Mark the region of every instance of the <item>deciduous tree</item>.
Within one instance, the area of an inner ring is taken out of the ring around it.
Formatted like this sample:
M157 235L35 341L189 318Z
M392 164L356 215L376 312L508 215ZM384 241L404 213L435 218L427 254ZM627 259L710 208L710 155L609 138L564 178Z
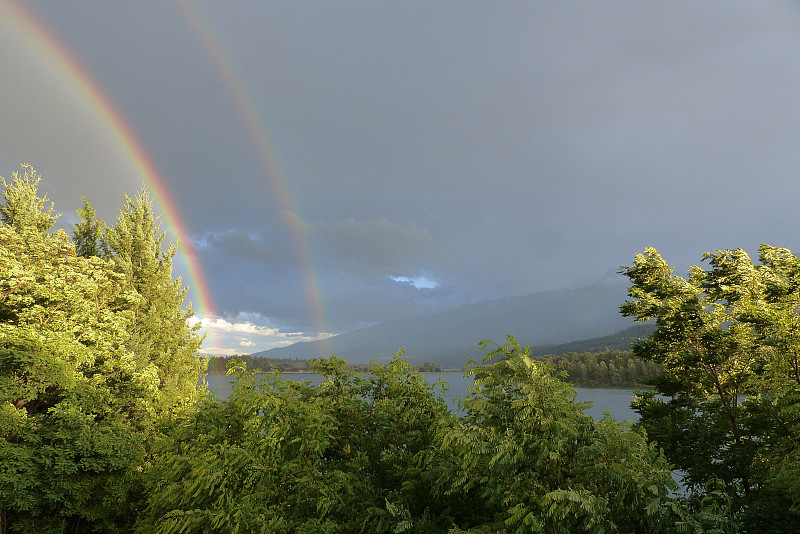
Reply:
M685 474L684 483L696 495L703 496L709 483L723 482L746 532L785 532L786 525L800 526L800 495L796 484L786 484L788 472L796 473L800 415L796 407L800 396L800 376L797 372L800 352L800 321L796 312L800 307L800 260L785 249L761 245L758 265L741 249L717 251L703 255L710 268L691 267L688 278L679 277L655 249L649 248L636 256L633 266L621 268L631 281L630 300L621 307L623 314L641 321L655 320L657 330L647 339L633 344L634 354L663 365L664 373L653 381L656 390L639 395L635 406L649 437L663 447L669 459Z
M509 337L506 344L488 352L482 365L473 368L469 373L476 380L462 406L466 413L452 428L443 430L440 487L446 495L462 495L467 498L455 523L471 532L626 532L630 533L671 531L680 516L680 508L668 495L675 488L666 460L654 446L648 444L643 434L607 417L598 422L583 412L585 406L575 401L576 391L552 373L548 367L530 357L530 350Z
M149 505L136 524L140 533L197 532L345 533L350 532L444 532L448 529L447 499L434 498L433 489L437 471L425 469L427 456L433 453L438 426L452 420L444 402L409 364L399 356L386 366L375 366L370 376L358 376L347 369L344 360L335 357L315 361L315 369L324 378L319 385L282 379L277 371L261 375L245 369L243 362L232 362L230 372L237 377L230 399L224 402L205 400L169 433L170 438L162 443L148 479Z

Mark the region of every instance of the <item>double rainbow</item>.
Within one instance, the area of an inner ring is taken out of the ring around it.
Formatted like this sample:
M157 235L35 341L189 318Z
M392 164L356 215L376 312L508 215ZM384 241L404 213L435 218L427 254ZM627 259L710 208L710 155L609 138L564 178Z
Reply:
M214 308L208 285L197 257L191 249L189 235L182 216L155 164L122 115L91 75L69 50L34 12L13 0L7 0L5 13L7 26L22 38L41 60L57 68L66 83L71 84L76 90L114 132L125 151L155 196L155 200L168 225L177 237L181 246L179 252L187 267L190 285L199 302L194 303L198 317L214 317ZM211 28L196 6L187 0L181 0L179 4L190 27L201 44L218 75L225 85L257 149L266 174L284 211L289 214L284 220L292 235L306 287L307 302L317 337L326 335L326 324L323 302L305 225L299 217L286 179L279 165L268 134L268 130L244 84ZM327 345L321 344L318 355L327 356Z
M208 57L228 91L256 147L263 166L284 211L288 215L283 219L291 232L306 285L306 294L312 322L318 336L326 336L326 322L323 299L305 225L297 214L297 209L284 173L280 166L271 141L266 124L240 76L222 46L216 35L196 4L188 0L179 0L179 4L193 32L202 45ZM319 342L318 356L328 356L328 344Z

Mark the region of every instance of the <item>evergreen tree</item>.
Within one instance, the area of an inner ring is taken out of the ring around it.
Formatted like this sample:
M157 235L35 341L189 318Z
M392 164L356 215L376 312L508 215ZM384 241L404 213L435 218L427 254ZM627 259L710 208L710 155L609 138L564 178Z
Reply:
M160 400L158 411L164 415L195 403L199 394L197 385L206 363L196 355L203 338L197 333L200 325L190 326L188 321L194 314L190 306L183 308L187 290L179 278L174 279L172 273L172 261L177 251L177 244L172 244L164 251L163 246L165 233L160 231L160 223L154 214L150 195L144 189L133 199L126 196L125 205L118 215L116 225L105 232L104 244L120 271L126 275L140 299L134 307L135 316L130 345L135 353L146 356L158 369Z
M59 216L53 213L53 205L51 201L49 208L45 209L48 200L47 196L39 197L37 189L41 177L29 164L22 164L23 175L15 171L11 182L7 182L5 178L0 177L4 189L3 194L3 203L0 207L0 221L12 228L21 235L31 232L44 233L51 230Z
M95 210L92 206L90 202L85 196L81 196L84 205L76 211L83 221L74 225L73 238L77 254L84 257L101 256L105 255L103 244L103 230L105 225L103 219L97 219Z
M127 201L116 226L105 241L101 224L87 199L79 213L85 221L74 229L80 255L64 231L48 232L57 220L46 200L37 195L39 176L26 164L23 178L17 172L10 183L3 180L5 202L0 208L0 452L0 532L129 532L140 500L142 468L157 434L155 420L196 401L198 379L204 362L194 356L202 340L187 322L193 311L181 307L186 291L171 275L175 245L162 252L162 239L146 193Z
M128 309L137 298L110 263L100 258L80 258L63 230L54 234L18 233L8 226L0 225L0 532L51 533L100 531L115 532L132 520L128 514L137 501L135 480L145 452L143 429L150 426L155 400L157 370L149 362L138 359L126 347L133 316Z

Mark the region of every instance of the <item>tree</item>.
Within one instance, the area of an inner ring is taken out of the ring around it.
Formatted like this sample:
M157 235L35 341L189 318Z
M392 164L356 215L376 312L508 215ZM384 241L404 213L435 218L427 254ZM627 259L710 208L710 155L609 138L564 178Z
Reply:
M652 445L648 445L643 434L607 417L598 423L582 411L586 406L575 402L576 390L552 374L548 367L530 357L530 348L521 346L510 336L504 346L496 346L484 356L484 365L474 367L468 374L475 378L475 385L461 404L467 414L452 427L443 429L441 455L434 460L441 466L440 489L444 495L464 497L455 524L472 532L642 532L668 531L678 521L680 508L669 498L668 491L675 488L666 460ZM485 348L493 345L485 340Z
M437 499L432 492L437 471L426 469L426 458L433 453L438 426L453 420L444 402L400 354L385 366L376 365L370 376L359 376L348 370L344 360L335 357L315 360L315 370L325 378L318 386L282 379L277 371L262 375L246 369L243 361L231 361L229 372L237 377L231 397L223 403L209 398L201 402L197 411L185 414L161 444L147 478L148 506L140 516L136 529L142 533L193 532L269 532L273 533L362 532L446 532L448 525L447 498Z
M119 282L122 276L100 258L87 259L77 256L65 233L59 232L51 236L21 234L0 224L0 532L82 532L89 529L111 529L128 512L135 501L132 484L144 454L142 429L147 423L154 406L155 368L125 349L132 317L125 309L138 297Z
M99 256L103 256L107 255L103 245L103 236L105 224L103 220L96 217L96 212L87 198L82 196L83 207L78 209L77 213L81 218L81 222L74 224L73 241L78 255L85 257Z
M800 525L800 496L797 485L786 482L798 473L800 416L796 407L800 396L800 375L797 371L800 352L800 322L797 315L800 304L800 261L786 249L761 245L759 265L754 264L747 253L741 249L716 251L702 255L711 268L691 267L688 278L679 277L655 249L649 248L636 256L633 266L621 268L632 283L629 289L630 300L621 307L622 313L639 321L655 320L657 329L648 339L632 344L634 355L663 365L664 373L652 381L656 390L639 395L634 406L649 437L663 447L669 460L685 473L684 483L692 493L702 498L709 483L721 481L746 532L784 532L787 525Z
M146 191L141 191L134 199L125 197L125 205L119 213L115 226L105 231L103 246L107 249L119 272L123 274L140 297L133 306L134 320L130 345L134 352L152 361L158 370L160 400L157 408L159 413L167 414L193 405L199 397L197 385L207 363L196 355L203 338L197 333L201 325L190 326L189 321L194 314L191 306L183 307L187 289L182 286L181 278L172 278L172 261L177 251L177 244L172 244L164 251L163 242L166 234L160 231L160 224L152 209L152 201Z
M179 307L184 295L179 280L171 280L171 255L159 253L160 238L154 237L151 212L139 211L145 217L123 212L118 231L112 235L116 249L106 257L78 254L65 231L49 232L55 219L35 190L40 178L27 165L25 177L6 183L0 228L0 532L43 533L130 532L141 498L141 478L159 435L157 421L197 399L197 376L202 362L192 357L200 339L186 321L192 313ZM75 232L85 254L97 242L97 224L80 226ZM81 214L88 223L96 216L85 199ZM132 235L127 249L119 245L124 235ZM171 381L169 366L174 362L177 378ZM156 290L166 299L160 303Z
M12 228L18 233L22 235L32 232L37 233L44 233L51 230L59 216L53 214L53 205L51 201L49 208L44 209L48 201L47 196L39 197L37 187L41 177L29 164L22 164L23 173L22 177L16 170L12 175L12 181L8 182L1 176L0 181L4 187L3 196L4 203L0 206L0 221Z
M427 373L437 373L442 371L441 366L438 364L432 362L426 361L420 367L420 372Z

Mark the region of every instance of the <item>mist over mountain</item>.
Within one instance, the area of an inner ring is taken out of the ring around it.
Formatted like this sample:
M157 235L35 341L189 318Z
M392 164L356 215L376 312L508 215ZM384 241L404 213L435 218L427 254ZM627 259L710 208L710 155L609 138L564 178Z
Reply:
M533 347L557 345L614 334L634 325L633 320L620 316L619 307L626 299L627 281L617 278L613 280L606 279L577 289L561 289L514 297L476 302L448 311L387 323L383 323L335 336L326 340L298 343L253 354L269 358L307 358L335 354L352 363L367 363L373 360L388 361L402 346L411 362L417 364L427 361L438 363L444 368L460 368L468 359L478 359L483 355L478 344L484 338L502 344L507 334L513 335L519 342Z

